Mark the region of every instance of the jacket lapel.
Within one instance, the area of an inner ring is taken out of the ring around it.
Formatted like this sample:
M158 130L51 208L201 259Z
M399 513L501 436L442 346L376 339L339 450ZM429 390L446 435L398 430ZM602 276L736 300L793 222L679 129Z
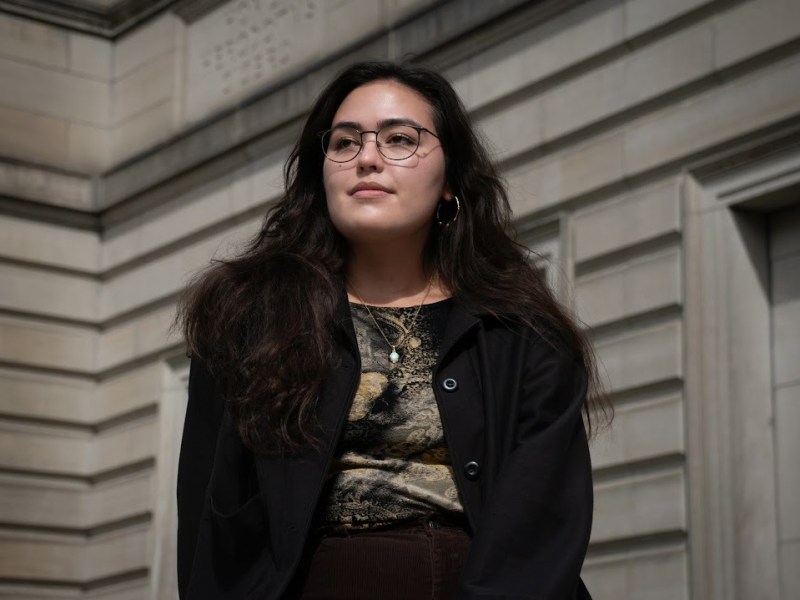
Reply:
M464 337L472 328L477 326L480 322L479 315L466 306L458 300L454 299L448 318L440 346L438 364L441 365L456 345L460 339Z
M277 456L258 456L255 462L267 514L277 516L271 520L273 542L281 549L276 551L276 558L283 557L291 562L280 566L292 569L300 557L339 437L345 419L359 380L360 360L346 292L341 292L336 314L336 334L339 339L339 362L333 366L317 405L319 447Z
M471 309L456 299L451 308L440 348L438 364L434 371L432 383L444 430L460 496L468 520L473 531L477 529L482 501L483 480L465 477L465 470L471 462L483 466L485 433L484 424L484 403L479 364L475 343L478 328L482 326L480 314ZM456 380L456 388L452 389L445 384L448 379Z

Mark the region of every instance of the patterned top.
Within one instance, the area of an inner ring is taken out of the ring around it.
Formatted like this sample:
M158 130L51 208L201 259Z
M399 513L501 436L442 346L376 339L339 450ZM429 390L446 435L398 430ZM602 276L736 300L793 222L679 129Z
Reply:
M327 526L365 527L419 518L427 515L463 513L457 490L452 466L432 385L432 372L436 363L445 321L452 302L446 300L423 306L407 340L397 351L401 358L395 365L389 361L390 349L362 304L350 304L362 363L361 377L331 470L324 500L322 520ZM395 341L407 332L406 325L411 323L417 308L369 307L388 340Z

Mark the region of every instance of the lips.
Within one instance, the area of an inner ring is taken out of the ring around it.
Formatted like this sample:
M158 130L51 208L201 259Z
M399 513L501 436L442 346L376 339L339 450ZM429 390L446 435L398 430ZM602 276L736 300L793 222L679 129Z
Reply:
M375 182L360 182L349 191L350 195L355 195L360 192L364 195L378 195L382 193L388 193L391 191L384 186Z

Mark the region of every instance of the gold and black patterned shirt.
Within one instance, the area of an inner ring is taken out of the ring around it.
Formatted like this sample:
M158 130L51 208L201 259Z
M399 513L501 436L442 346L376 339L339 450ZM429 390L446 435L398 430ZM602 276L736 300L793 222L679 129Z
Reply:
M412 329L405 343L397 349L401 359L394 365L389 359L390 349L363 304L350 304L362 363L361 376L331 471L323 500L323 524L330 526L363 527L413 519L433 514L454 514L463 512L432 386L432 373L435 366L444 325L451 302L445 300L423 306L414 325L413 318L417 308L369 307L388 340L395 341L407 332L406 327L411 325Z

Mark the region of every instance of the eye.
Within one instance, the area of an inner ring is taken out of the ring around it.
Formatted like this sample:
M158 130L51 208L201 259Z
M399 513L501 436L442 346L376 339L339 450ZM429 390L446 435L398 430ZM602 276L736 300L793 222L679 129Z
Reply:
M359 146L360 143L358 139L354 137L346 136L343 135L332 138L330 145L331 149L336 151L340 151L349 150Z
M400 147L415 147L418 143L418 134L416 130L410 127L404 126L399 126L385 130L381 132L381 144L385 146Z
M395 133L391 137L387 138L386 143L390 145L411 145L415 142L408 136L403 134Z
M327 151L338 153L348 153L359 150L361 143L361 136L356 130L346 129L336 129L330 132L326 145Z

